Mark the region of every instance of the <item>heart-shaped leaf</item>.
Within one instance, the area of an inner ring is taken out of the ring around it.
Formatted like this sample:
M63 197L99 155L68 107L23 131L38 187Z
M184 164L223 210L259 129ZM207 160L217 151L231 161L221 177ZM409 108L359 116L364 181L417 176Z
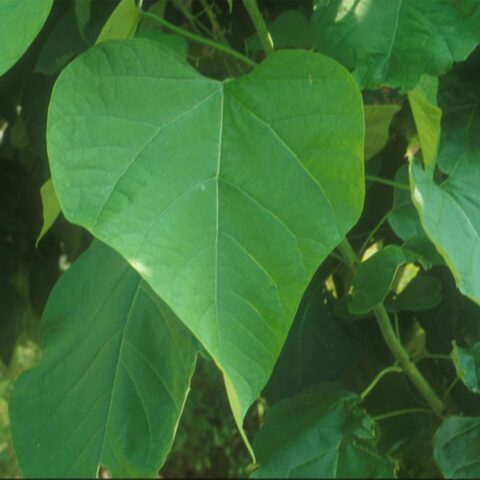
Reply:
M52 96L48 125L48 146L52 175L62 209L69 220L81 225L121 253L201 341L223 371L232 407L238 424L267 381L284 342L303 293L317 267L358 219L364 196L363 154L363 114L360 92L350 74L334 61L314 52L284 51L270 56L254 72L242 78L220 82L202 76L170 50L146 39L102 43L71 63L59 77Z
M24 53L40 31L44 24L49 14L53 0L2 0L0 3L0 44L1 48L0 57L0 76L11 68Z
M187 394L196 359L196 343L190 333L131 267L112 249L99 243L91 246L60 279L52 293L42 318L43 354L40 366L20 376L15 385L10 407L15 450L23 472L27 477L66 478L75 477L94 478L101 464L117 477L155 475L170 449Z

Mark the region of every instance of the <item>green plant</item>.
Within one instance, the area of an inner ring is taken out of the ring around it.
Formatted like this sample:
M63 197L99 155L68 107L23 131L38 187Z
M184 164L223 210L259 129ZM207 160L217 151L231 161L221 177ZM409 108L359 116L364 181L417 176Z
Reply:
M0 157L35 193L21 218L28 227L21 242L7 223L3 250L15 253L13 263L1 274L2 290L9 298L2 301L2 360L9 369L19 339L38 341L39 315L42 355L37 367L9 378L3 395L8 401L13 444L21 471L27 477L94 477L103 468L115 477L210 473L214 462L225 462L208 444L208 436L228 460L219 475L265 477L478 477L480 473L480 367L480 152L479 65L480 0L398 0L384 1L316 0L312 2L188 0L96 1L4 0L0 4L0 37L8 46L0 56L0 91L6 91ZM223 411L223 384L233 417L216 427L211 405ZM194 413L184 417L189 433L176 434L191 386ZM204 381L192 381L199 353L204 358L200 372ZM191 449L200 456L182 471ZM16 212L11 200L3 210Z

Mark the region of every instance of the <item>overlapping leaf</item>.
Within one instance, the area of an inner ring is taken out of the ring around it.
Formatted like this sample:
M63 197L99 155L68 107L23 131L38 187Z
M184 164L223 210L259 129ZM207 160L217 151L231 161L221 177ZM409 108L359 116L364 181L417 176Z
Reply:
M63 276L53 290L42 320L43 342L43 357L39 367L25 373L17 380L10 405L10 410L15 448L23 473L29 477L63 478L68 477L94 477L100 464L118 477L155 475L169 452L186 397L196 358L195 342L188 331L140 277L118 254L104 245L95 244Z
M0 43L1 47L0 60L0 76L12 67L23 54L39 33L49 14L53 0L2 0L0 3Z
M317 0L316 7L312 20L315 31L317 48L337 59L353 70L361 85L370 88L387 85L408 90L416 85L422 74L438 75L446 72L454 62L465 60L475 47L479 39L478 32L480 21L480 3L473 1L460 2L455 0L394 0L382 1L360 0L335 0L329 1Z
M437 164L440 170L448 177L440 181L435 178L433 169L424 169L419 162L414 160L410 167L410 177L412 188L412 198L426 232L444 258L454 275L460 290L476 302L480 304L480 200L479 189L480 167L480 146L478 133L480 124L480 116L474 111L456 123L450 123L444 134Z
M53 179L64 214L119 251L198 337L223 371L232 407L238 423L265 384L282 347L302 295L316 268L357 220L363 202L363 116L360 93L349 73L334 61L313 52L285 51L273 54L250 75L223 83L203 77L158 43L140 39L121 42L104 42L77 59L64 70L54 89L49 114L48 145Z

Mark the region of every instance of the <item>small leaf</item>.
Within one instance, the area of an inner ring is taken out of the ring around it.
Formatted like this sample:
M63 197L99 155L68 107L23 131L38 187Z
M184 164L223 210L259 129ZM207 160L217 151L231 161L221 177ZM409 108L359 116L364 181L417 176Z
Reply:
M396 274L399 267L405 264L416 260L416 255L407 250L395 245L388 245L360 264L355 273L353 280L353 290L351 303L349 305L349 310L354 314L361 314L369 312L377 305L383 301L391 289Z
M1 0L0 5L0 44L1 48L0 61L0 75L2 75L14 65L17 61L25 52L38 34L43 26L50 12L53 0Z
M418 275L412 280L398 296L397 295L393 302L393 307L395 311L407 311L418 312L432 309L441 302L441 283L439 279L430 275Z
M453 343L452 357L458 376L466 386L470 390L475 393L480 393L480 341L468 348L463 348L459 346L454 342Z
M394 0L382 1L360 0L334 0L330 1L316 0L316 6L312 19L316 40L316 47L321 51L337 59L353 70L356 77L362 87L375 88L385 85L409 90L417 85L421 75L426 74L437 76L448 71L454 62L465 60L477 45L478 36L480 4L472 2L471 10L467 12L462 6L463 2L452 0Z
M415 160L410 163L410 181L413 187L412 196L414 204L418 211L423 227L451 270L462 293L480 305L480 197L478 193L478 179L480 175L480 146L478 132L480 125L480 115L468 115L458 124L450 124L447 129L448 133L443 136L437 166L448 177L439 183L435 180L433 171L423 169L419 161Z
M62 276L52 291L42 319L43 357L38 367L21 375L15 384L10 406L14 444L23 473L28 477L95 477L99 466L104 466L116 477L156 475L170 449L187 394L196 358L195 344L190 334L132 268L116 252L97 242Z
M389 129L393 116L400 110L400 106L395 104L385 104L381 105L365 105L364 109L365 117L365 145L364 156L366 161L381 151L385 146L389 138Z
M335 384L323 384L308 390L296 397L279 402L268 411L265 422L253 445L261 468L251 476L257 478L393 478L397 465L387 457L379 455L376 449L376 440L375 423L358 404L358 396Z
M136 6L135 0L121 0L105 24L101 31L96 43L100 43L107 40L126 39L133 37L140 19L140 14Z
M433 168L435 164L440 139L442 110L437 106L438 78L426 75L423 75L414 90L408 91L408 98L412 111L418 134L422 151L424 165L428 168Z
M70 221L81 225L121 253L193 332L222 369L236 421L240 425L247 409L265 386L285 340L303 294L317 268L357 220L362 209L364 191L363 118L361 95L349 73L335 61L314 52L284 50L273 54L247 76L221 82L201 76L169 49L146 39L103 42L68 64L56 82L50 105L48 124L48 150L52 175L62 210Z
M57 218L61 214L61 210L53 185L51 178L42 185L40 192L42 204L43 216L43 223L42 228L38 236L36 242L36 246L39 242L52 226Z
M445 478L471 478L476 479L480 477L480 461L479 456L480 434L480 417L470 417L452 416L444 421L435 434L434 439L434 457L437 465Z

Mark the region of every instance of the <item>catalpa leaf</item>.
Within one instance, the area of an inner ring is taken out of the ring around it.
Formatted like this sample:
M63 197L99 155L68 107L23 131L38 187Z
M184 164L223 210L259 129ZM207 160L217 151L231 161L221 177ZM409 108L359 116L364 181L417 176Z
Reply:
M260 468L252 478L390 478L395 476L396 464L387 457L379 455L376 449L375 423L358 404L358 396L335 384L322 384L307 390L298 396L279 402L269 410L264 424L255 440L254 447Z
M0 3L0 43L1 47L0 60L0 76L11 68L24 53L38 34L43 26L50 12L53 0L2 0Z
M314 52L286 51L273 54L249 75L222 83L202 76L170 50L146 39L102 43L71 63L60 75L51 98L48 123L48 149L54 183L63 210L70 221L81 225L121 253L200 340L222 370L237 424L267 381L284 342L302 296L316 268L357 220L362 208L364 189L363 160L363 114L360 92L350 74L334 61Z
M475 479L480 477L480 473L479 444L480 444L480 417L470 417L452 416L444 421L435 434L433 441L435 462L445 478L471 478Z
M449 70L454 62L465 60L477 45L480 22L480 3L470 1L471 9L464 8L458 0L394 0L382 1L360 0L333 0L329 1L317 0L315 9L312 19L317 49L337 59L353 70L361 86L374 89L384 85L410 90L417 84L422 74L439 75Z
M462 293L468 296L477 303L480 303L480 197L478 193L478 181L480 174L480 146L478 134L480 123L480 116L471 114L458 123L449 125L448 133L443 136L437 164L439 169L448 177L440 181L436 179L432 169L424 169L418 160L411 161L410 170L410 181L412 188L412 198L424 229L437 248L452 272Z
M39 366L21 375L15 385L10 405L13 437L17 456L24 475L30 477L63 478L78 477L95 478L99 465L105 467L116 477L155 476L170 449L187 394L196 359L196 349L193 337L141 278L118 254L105 245L97 243L79 258L54 287L42 319L43 356Z
M469 390L475 393L480 393L480 341L468 348L459 347L454 341L452 353L452 357L456 370L458 376Z

